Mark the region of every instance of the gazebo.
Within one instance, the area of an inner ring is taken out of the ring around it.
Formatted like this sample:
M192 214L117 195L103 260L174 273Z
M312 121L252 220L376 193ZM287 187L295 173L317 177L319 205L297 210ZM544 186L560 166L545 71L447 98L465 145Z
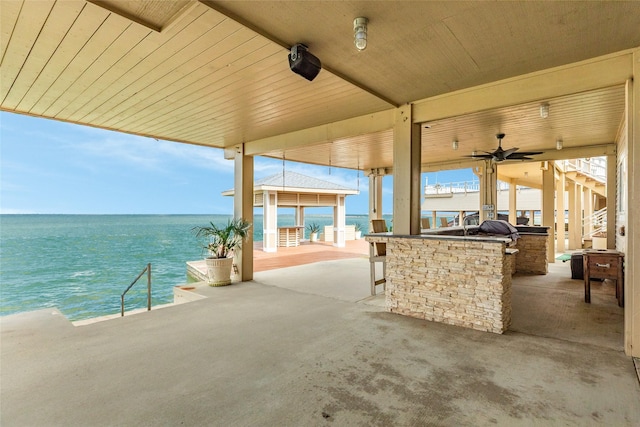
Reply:
M285 171L254 181L253 198L253 207L263 207L263 251L268 252L276 252L278 246L286 245L286 242L298 241L304 230L304 211L306 207L333 207L333 245L339 247L345 247L346 213L346 196L359 194L358 190L349 188L333 183L294 172ZM295 227L278 227L278 210L281 207L295 208ZM234 189L222 192L222 196L234 196Z

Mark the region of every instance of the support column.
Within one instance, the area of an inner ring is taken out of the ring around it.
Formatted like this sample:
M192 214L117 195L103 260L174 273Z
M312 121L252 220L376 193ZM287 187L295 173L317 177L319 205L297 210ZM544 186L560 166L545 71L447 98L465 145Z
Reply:
M384 170L373 169L369 175L369 224L371 224L371 220L376 219L382 219L383 212L382 211L382 189ZM371 225L369 225L370 230Z
M336 204L334 207L334 216L333 221L334 225L333 246L340 247L345 247L346 221L346 205L345 201L346 197L343 195L336 195Z
M268 252L276 252L277 250L278 239L277 226L277 193L266 190L263 194L263 251Z
M295 225L298 226L305 226L304 219L304 207L302 206L297 206L295 212Z
M593 230L593 223L592 219L594 210L593 207L593 193L591 189L585 186L583 188L583 202L584 216L585 220L584 223L584 234L586 235L590 234Z
M556 184L556 222L557 226L556 233L557 231L556 242L557 252L565 252L566 248L565 239L566 239L565 226L565 172L563 171L558 171L559 175Z
M582 247L583 228L582 201L581 192L582 194L582 186L579 184L574 182L569 186L570 210L570 219L572 220L570 226L570 249L581 249ZM573 203L572 209L571 207L571 203Z
M543 165L542 178L542 226L549 226L548 233L549 233L548 240L549 249L547 261L550 263L555 263L555 214L555 167L552 161L548 161L544 167Z
M627 80L627 100L626 104L627 110L627 160L628 164L627 171L626 194L628 205L627 221L625 233L627 244L625 255L625 288L624 292L625 308L624 314L625 318L625 354L635 357L640 357L640 271L636 271L640 265L640 203L640 53L640 49L635 49L633 56L633 80Z
M615 184L617 181L617 157L612 155L607 157L607 183L606 187L607 205L607 249L616 249L616 229L617 207L616 203L617 197L617 189Z
M421 134L420 125L412 123L412 105L408 104L398 108L395 115L393 157L393 230L394 234L416 235L420 234L420 216L421 212L420 201L421 146Z
M485 220L497 219L497 175L496 166L489 160L484 160L482 170L479 176L480 180L479 209L479 222L481 223Z
M254 226L253 207L254 175L254 167L253 156L246 156L244 153L244 145L237 146L234 163L234 219L242 218L252 224L252 227L245 241L243 242L241 250L235 255L235 263L238 269L238 273L240 281L249 281L253 279L253 226Z
M511 179L509 183L509 222L513 225L517 225L517 212L516 208L517 202L517 186L514 179Z

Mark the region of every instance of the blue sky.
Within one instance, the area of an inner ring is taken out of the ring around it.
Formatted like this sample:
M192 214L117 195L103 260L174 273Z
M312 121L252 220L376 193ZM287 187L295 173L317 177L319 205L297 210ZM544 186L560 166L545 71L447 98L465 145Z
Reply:
M0 112L0 213L9 214L232 214L233 198L221 196L221 192L233 187L233 162L224 159L223 150L165 141L22 115ZM357 171L302 164L286 161L286 169L360 190L360 195L347 197L347 214L366 214L368 207L368 179ZM282 172L282 161L257 157L254 161L255 179ZM423 184L427 176L430 183L474 179L471 171L452 171L423 175ZM392 213L392 177L385 177L383 184L383 213ZM306 210L309 214L329 212L318 208Z

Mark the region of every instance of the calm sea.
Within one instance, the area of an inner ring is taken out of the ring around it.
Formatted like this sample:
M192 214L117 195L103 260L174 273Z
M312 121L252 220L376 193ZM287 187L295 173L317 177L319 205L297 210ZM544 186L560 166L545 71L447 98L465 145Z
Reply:
M0 215L0 316L56 306L68 319L75 321L120 312L120 295L148 263L152 263L152 305L173 303L173 287L186 282L186 262L203 258L202 242L195 238L191 230L194 226L206 225L211 221L221 226L231 218L227 215ZM126 310L146 307L146 281L143 277L125 297ZM322 226L333 224L332 215L312 215L306 214L305 223L316 222ZM361 223L363 230L367 230L368 218L364 215L347 215L347 224ZM262 215L254 217L254 241L262 241ZM279 226L294 225L294 216L278 214Z

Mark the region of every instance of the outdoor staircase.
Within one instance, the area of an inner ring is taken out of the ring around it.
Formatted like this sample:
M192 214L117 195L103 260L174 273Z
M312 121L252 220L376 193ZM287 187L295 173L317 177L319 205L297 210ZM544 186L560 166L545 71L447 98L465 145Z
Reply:
M593 237L605 237L607 229L607 206L591 214L591 216L583 218L583 228L584 232L583 237L583 243L582 247L586 249L593 247Z

